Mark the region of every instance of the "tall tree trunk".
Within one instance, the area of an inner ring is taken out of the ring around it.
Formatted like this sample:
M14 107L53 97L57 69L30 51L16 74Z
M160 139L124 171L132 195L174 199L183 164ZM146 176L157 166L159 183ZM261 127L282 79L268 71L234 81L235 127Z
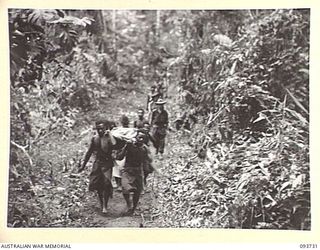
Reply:
M157 43L159 42L160 34L161 18L161 12L162 11L158 10L156 12L156 39Z
M113 53L114 59L115 62L117 59L117 36L116 32L113 32L112 44L114 55ZM112 15L112 30L115 31L116 31L116 25L117 11L115 10L113 10Z
M95 27L93 32L97 35L96 43L98 46L100 52L105 53L107 50L107 41L105 37L106 37L107 33L107 27L105 19L103 13L103 11L99 10L91 10L93 11L89 11L89 12L93 17L95 21L94 24Z

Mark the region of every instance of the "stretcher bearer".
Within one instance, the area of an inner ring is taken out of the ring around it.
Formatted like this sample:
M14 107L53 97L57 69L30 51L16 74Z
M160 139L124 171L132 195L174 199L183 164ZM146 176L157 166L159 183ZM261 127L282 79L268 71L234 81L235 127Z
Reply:
M122 170L122 178L121 180L123 196L124 196L127 206L126 215L132 215L137 207L141 193L143 189L144 169L144 165L147 159L148 155L147 151L144 145L146 143L147 137L144 133L138 133L133 143L127 142L123 148L118 154L117 159L122 160L125 156L126 158L124 166Z
M144 125L149 123L148 122L144 117L144 109L140 108L137 113L138 117L138 119L134 121L133 127L138 129L142 129L146 126Z
M113 175L116 185L116 189L117 191L121 191L121 171L124 165L125 159L120 160L114 159ZM130 124L129 118L125 115L122 115L120 121L122 128L129 128L129 124ZM119 141L116 142L118 142L116 147L114 148L116 149L120 149L119 145L120 146L124 146L123 142Z
M97 135L92 138L89 148L85 155L84 160L82 166L78 169L79 173L84 169L92 154L95 154L95 159L89 178L89 191L97 191L99 199L101 205L102 213L106 213L107 209L108 201L112 196L113 189L111 181L112 175L113 162L111 154L113 145L115 144L115 140L109 131L108 121L97 121L96 124Z

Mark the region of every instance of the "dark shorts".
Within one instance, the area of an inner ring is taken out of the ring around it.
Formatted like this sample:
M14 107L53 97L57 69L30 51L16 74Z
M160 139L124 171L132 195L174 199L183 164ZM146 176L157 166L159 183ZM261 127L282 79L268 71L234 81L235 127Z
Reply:
M89 177L90 182L89 183L89 191L100 190L105 190L111 192L112 192L112 185L111 181L112 175L112 168L113 164L111 159L111 161L95 161L93 165L92 170Z
M122 170L122 177L121 179L122 191L124 194L128 194L131 192L141 192L143 188L143 173L142 169L126 169L126 168Z
M166 134L166 128L162 127L159 127L155 126L151 128L151 135L154 140L160 140L165 138Z
M156 127L152 127L151 132L152 142L157 151L158 154L158 152L162 153L164 152L165 142L166 132L166 128L158 127L154 126Z

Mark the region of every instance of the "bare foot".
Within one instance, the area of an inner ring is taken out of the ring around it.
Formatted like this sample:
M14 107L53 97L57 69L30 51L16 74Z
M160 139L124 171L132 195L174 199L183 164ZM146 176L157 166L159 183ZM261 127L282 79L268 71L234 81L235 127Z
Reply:
M130 209L129 209L121 215L125 216L129 216L133 215L134 211L132 208Z

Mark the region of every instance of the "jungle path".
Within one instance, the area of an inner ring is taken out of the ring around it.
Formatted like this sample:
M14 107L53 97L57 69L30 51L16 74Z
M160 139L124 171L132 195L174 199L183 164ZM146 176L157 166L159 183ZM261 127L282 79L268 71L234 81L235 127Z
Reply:
M60 181L66 185L66 190L74 190L79 206L75 217L71 223L71 226L80 227L110 227L114 228L129 227L161 227L154 216L156 212L157 200L157 193L162 182L166 177L153 173L148 177L148 181L146 191L141 195L139 203L134 215L130 216L122 215L126 210L126 204L121 191L114 189L113 196L109 201L107 214L102 214L96 192L88 192L88 177L91 169L94 156L92 156L85 170L81 174L77 174L75 167L70 175L65 175L65 179ZM137 109L141 107L145 109L146 103L146 94L138 90L127 91L127 90L118 91L109 98L105 100L104 106L100 107L101 110L105 110L105 114L100 115L108 119L112 119L118 122L122 114L126 114L129 118L131 128L136 115ZM150 149L152 154L155 167L160 170L165 166L170 164L170 156L174 154L169 148L172 148L172 144L171 133L167 133L166 150L162 159L157 158L154 154L154 149L150 144ZM85 140L89 141L89 135L84 138L79 138L81 147L82 155L87 148L82 145ZM73 140L70 146L79 147L79 141ZM88 111L88 117L93 115L94 111Z
M102 214L96 192L88 191L89 176L94 160L94 155L89 161L84 171L78 173L79 161L83 159L94 132L94 122L98 119L107 119L115 121L119 124L120 117L124 114L129 117L131 127L137 116L137 108L145 108L148 88L140 84L114 88L97 106L88 111L82 111L71 118L76 121L75 125L62 132L54 131L38 143L35 152L37 159L32 170L32 175L27 179L22 179L17 174L16 181L12 181L11 191L14 195L10 196L8 223L9 227L42 227L71 228L80 227L89 228L100 227L112 228L137 227L156 228L167 227L167 221L171 215L167 212L180 213L181 207L174 202L179 201L180 193L176 196L177 189L179 191L180 180L190 157L191 146L187 143L191 135L183 136L178 132L173 129L167 132L165 152L161 159L155 155L155 150L151 144L150 149L154 166L158 171L149 175L145 192L141 197L135 213L131 216L124 216L126 204L122 194L119 190L114 190L113 197L109 201L107 214ZM172 90L165 108L169 113L169 124L173 122L176 103L174 90Z
M6 222L8 228L56 227L61 228L111 228L124 227L274 229L311 230L311 205L310 124L313 111L310 99L310 9L214 10L88 10L30 9L8 8L10 63L10 110L5 98L3 115L10 111L10 124L4 119L4 139L10 134L10 141L3 140L3 164L8 161L6 148L10 145L9 168L4 167L2 176L9 176ZM89 177L94 157L90 159L85 170L78 174L78 169L95 132L95 121L102 119L112 120L118 123L123 114L127 115L132 126L138 108L146 108L147 91L154 82L165 84L169 96L165 108L169 113L169 127L166 139L166 147L163 159L154 157L154 166L160 171L148 178L147 192L142 196L136 212L133 216L123 216L125 201L120 192L115 191L106 215L101 214L96 194L88 191ZM181 128L173 122L181 117ZM4 180L3 185L5 194L7 188Z

